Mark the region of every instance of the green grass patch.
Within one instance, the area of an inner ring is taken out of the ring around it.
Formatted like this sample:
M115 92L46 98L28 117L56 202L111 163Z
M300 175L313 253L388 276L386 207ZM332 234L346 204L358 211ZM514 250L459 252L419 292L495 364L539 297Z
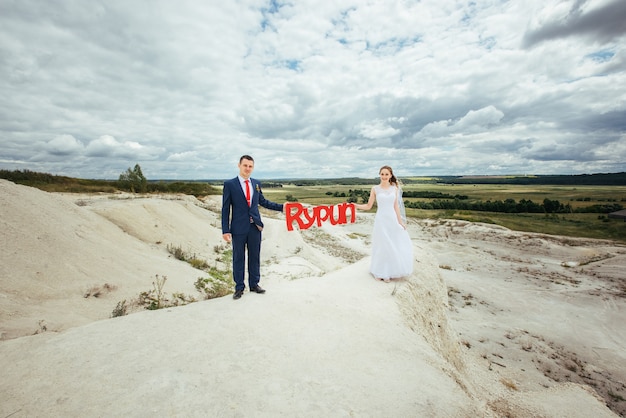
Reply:
M615 219L602 218L595 214L510 214L475 212L459 212L454 214L449 218L466 220L472 222L481 222L495 224L517 231L545 233L551 235L558 235L599 239L606 239L626 242L626 222Z

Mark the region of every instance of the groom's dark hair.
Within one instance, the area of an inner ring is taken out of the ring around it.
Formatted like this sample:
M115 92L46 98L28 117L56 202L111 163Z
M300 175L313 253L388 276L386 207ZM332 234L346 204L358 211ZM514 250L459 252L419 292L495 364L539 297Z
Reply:
M247 155L243 155L242 157L241 155L239 162L241 163L244 159L249 160L254 162L254 160L251 156Z

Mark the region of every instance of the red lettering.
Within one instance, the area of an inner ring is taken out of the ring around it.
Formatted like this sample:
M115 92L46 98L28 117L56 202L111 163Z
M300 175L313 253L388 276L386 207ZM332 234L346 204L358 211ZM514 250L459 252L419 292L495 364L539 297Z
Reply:
M290 202L285 204L284 212L286 216L287 230L292 231L294 222L296 222L299 229L306 230L315 223L320 228L323 222L329 220L331 225L344 224L348 223L347 213L350 209L350 223L356 222L356 209L354 203L343 203L335 206L331 205L319 205L311 208L311 212L301 204L296 202ZM337 216L335 218L335 208ZM305 220L301 219L303 215Z
M343 224L344 224L348 223L347 218L347 210L350 209L351 213L350 219L350 223L355 223L356 219L356 208L354 204L355 203L343 203L338 205L339 211L339 218L338 223ZM332 225L332 221L331 219L331 223Z
M314 217L316 218L318 227L321 227L322 222L326 221L329 218L333 211L333 207L331 206L317 206L313 208L314 210Z
M284 210L286 217L287 227L288 231L293 231L293 223L294 219L298 224L299 229L307 229L308 227L304 228L304 224L300 218L300 214L305 210L303 206L299 203L295 203L289 202L284 205ZM292 209L296 209L295 215L292 211Z

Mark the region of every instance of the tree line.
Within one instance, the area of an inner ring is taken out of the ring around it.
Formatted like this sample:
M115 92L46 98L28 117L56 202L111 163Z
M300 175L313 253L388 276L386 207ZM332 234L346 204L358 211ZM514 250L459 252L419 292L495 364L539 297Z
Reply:
M127 191L133 193L175 193L202 196L222 193L218 189L205 182L181 181L150 181L144 175L140 166L136 164L133 168L129 168L120 174L118 180L79 179L66 176L61 176L27 170L0 170L0 177L15 183L38 188L46 191L79 193L88 192L105 192L110 193L118 191Z
M478 211L509 213L548 213L552 214L565 213L609 213L623 209L622 205L618 203L597 204L584 207L574 208L568 203L564 204L558 200L544 199L542 203L537 203L527 199L517 200L510 198L504 200L470 201L466 195L453 195L437 192L420 191L412 192L403 192L403 197L422 198L430 198L435 200L425 201L415 201L403 200L405 207L426 210L455 210ZM342 192L326 193L338 197L345 197L349 203L365 203L369 200L370 190L349 190L347 194Z
M626 185L626 172L620 172L616 173L602 173L571 175L547 175L519 176L443 176L435 179L437 183L452 184L501 184L524 185L576 185L580 186L585 185Z
M464 176L408 177L399 176L403 184L425 184L429 183L452 184L501 184L524 185L626 185L626 171L616 173L602 173L571 175L523 175L501 176ZM345 186L371 184L376 184L380 181L378 177L366 178L349 177L347 178L312 179L295 179L273 180L277 183L292 184L298 186L326 186L341 185Z
M536 203L531 200L523 199L516 201L514 199L478 201L470 202L457 199L449 200L437 199L429 202L421 201L414 202L404 201L405 207L425 210L442 209L497 212L504 213L548 213L552 214L565 213L610 213L616 211L622 210L623 206L617 203L589 205L591 206L574 208L568 203L564 204L557 200L552 200L547 198L541 203Z

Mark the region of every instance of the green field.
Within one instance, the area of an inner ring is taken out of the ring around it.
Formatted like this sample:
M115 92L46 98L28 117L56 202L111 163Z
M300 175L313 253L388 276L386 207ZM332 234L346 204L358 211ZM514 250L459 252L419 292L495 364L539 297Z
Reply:
M421 210L408 208L407 215L414 218L435 218L460 219L475 222L482 222L500 225L514 230L549 234L614 240L626 243L626 222L618 219L609 219L606 214L585 213L533 214L526 213L514 214L474 211L438 210ZM569 204L573 209L612 202L626 206L626 186L587 186L521 185L461 184L457 185L437 184L408 184L403 187L405 191L430 191L453 195L465 195L470 200L493 201L511 199L518 201L524 199L539 203L546 199L557 200L564 204ZM277 202L284 202L290 196L300 202L315 205L346 202L346 197L334 197L335 193L349 195L350 190L370 190L372 185L351 185L297 186L289 184L279 188L265 188L264 193L267 198ZM404 201L431 200L411 198Z

